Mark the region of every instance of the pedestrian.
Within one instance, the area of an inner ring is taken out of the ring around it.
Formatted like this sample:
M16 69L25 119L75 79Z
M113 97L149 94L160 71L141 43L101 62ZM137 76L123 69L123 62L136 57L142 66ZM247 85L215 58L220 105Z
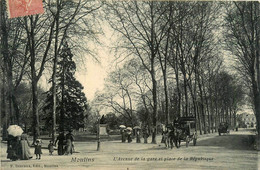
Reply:
M19 150L20 155L20 159L23 160L27 160L32 158L30 150L30 149L29 145L30 146L27 135L26 134L22 134L21 136L20 145L20 152Z
M144 143L148 143L147 140L149 136L148 129L146 126L143 130L143 133Z
M126 140L126 132L125 131L127 130L123 129L122 128L121 133L122 142L123 144Z
M20 151L18 151L19 147L18 149L19 145L19 141L18 137L15 137L11 135L8 135L7 144L7 158L13 161L16 161L18 158L18 154L19 156L18 152Z
M127 130L128 143L131 143L132 141L131 134L132 134L131 130Z
M42 150L41 149L41 145L42 143L40 139L37 139L35 145L35 149L34 154L36 154L36 159L41 159Z
M137 130L136 133L136 143L141 143L140 136L140 129L135 129Z
M50 140L49 143L48 148L49 152L49 156L50 154L51 156L54 151L54 145L52 140Z
M62 146L66 143L64 142L65 140L64 132L62 131L61 131L58 136L55 142L55 147L58 140L58 155L63 155L64 153L64 146Z
M72 154L72 142L74 141L74 137L72 133L70 132L72 132L70 129L68 134L66 134L66 138L65 136L66 140L66 149L65 153L66 155L71 154Z
M162 126L162 136L161 143L165 143L165 134L167 133L166 128L166 127L163 123Z

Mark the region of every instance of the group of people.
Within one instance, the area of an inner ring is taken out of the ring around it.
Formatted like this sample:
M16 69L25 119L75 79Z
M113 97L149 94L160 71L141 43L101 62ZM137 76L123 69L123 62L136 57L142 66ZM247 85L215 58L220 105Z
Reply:
M75 141L73 134L71 132L73 131L70 131L65 135L63 131L61 132L60 132L54 144L56 146L57 141L58 143L58 155L62 155L66 154L64 155L72 154L74 151L74 139ZM50 149L49 150L50 152Z
M131 138L132 132L133 131L126 129L121 129L122 142L124 143L124 141L125 143L127 138L129 144L130 143L132 142L132 136Z
M30 150L30 146L27 135L25 134L20 135L22 136L17 136L15 137L11 135L8 136L7 145L7 158L13 161L15 161L19 159L22 160L28 160L32 158L32 156ZM36 154L36 159L41 159L41 153L42 155L41 146L41 140L39 139L37 139L34 145L35 149L34 154Z
M149 136L149 133L147 128L144 128L141 132L141 129L135 129L136 131L135 130L136 134L135 132L136 136L136 143L141 143L141 133L143 134L144 142L145 143L147 143L147 140ZM124 143L126 142L126 138L129 144L130 143L132 142L132 131L128 129L121 129L121 138L123 143Z
M7 146L7 158L13 161L15 161L19 159L22 160L28 160L32 158L32 156L30 150L30 144L28 140L28 138L26 134L22 134L21 136L17 136L15 137L11 135L8 135ZM74 137L72 133L71 132L73 131L69 131L65 136L64 132L60 132L57 138L54 142L50 140L48 147L49 153L51 156L54 151L54 146L55 148L57 141L58 143L58 155L64 155L72 154L74 151ZM34 154L36 155L36 159L41 159L42 149L42 143L41 139L36 139L35 143L33 145L35 149L34 150Z

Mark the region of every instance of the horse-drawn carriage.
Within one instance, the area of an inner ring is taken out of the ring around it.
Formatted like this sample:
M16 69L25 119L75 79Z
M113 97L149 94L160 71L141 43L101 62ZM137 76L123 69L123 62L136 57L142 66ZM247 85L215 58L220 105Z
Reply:
M190 142L193 141L193 145L195 146L197 141L196 122L196 118L194 117L180 117L179 119L172 124L167 126L168 129L166 134L167 134L165 142L166 147L170 145L171 145L171 148L173 148L173 142L177 148L179 148L182 141L186 142L186 147L188 147Z
M187 142L186 143L186 147L188 147L190 142L193 141L193 145L195 146L197 141L196 122L196 121L195 117L180 117L175 124L175 127L178 132L179 130L179 140L178 138L179 146L180 146L181 141Z
M229 134L228 123L224 122L222 122L219 124L218 131L220 137L222 132L223 133Z

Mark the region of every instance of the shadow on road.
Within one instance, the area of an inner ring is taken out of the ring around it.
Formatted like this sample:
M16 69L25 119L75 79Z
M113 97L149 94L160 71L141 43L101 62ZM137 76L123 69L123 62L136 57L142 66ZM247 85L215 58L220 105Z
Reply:
M247 135L233 134L229 134L231 135L216 136L212 138L202 140L197 142L197 146L204 146L219 147L223 147L227 149L236 150L254 150L254 146L255 136L253 135Z

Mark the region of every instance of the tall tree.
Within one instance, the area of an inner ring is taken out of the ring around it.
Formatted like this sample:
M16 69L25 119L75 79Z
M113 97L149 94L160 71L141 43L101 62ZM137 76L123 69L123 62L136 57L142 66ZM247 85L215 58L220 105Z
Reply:
M157 121L158 101L156 73L156 57L159 51L159 45L167 33L164 29L167 29L166 25L162 25L163 15L168 8L166 3L163 3L151 1L145 1L141 2L137 1L130 2L119 2L107 3L108 8L110 13L112 13L108 19L111 27L116 31L121 34L124 44L119 47L126 50L128 55L132 55L137 57L141 62L151 77L152 85L153 107L152 117L153 121L152 136L152 143L156 143Z
M85 17L92 14L102 6L102 4L97 3L93 5L91 1L87 2L87 1L83 2L80 0L78 2L74 2L61 0L56 0L56 4L54 0L50 5L50 10L53 16L55 22L54 41L53 67L52 83L53 89L52 94L53 92L53 111L52 140L55 140L56 119L55 114L56 116L56 80L57 68L58 56L61 50L65 38L70 39L71 42L74 39L79 39L76 37L83 34L84 32L85 36L91 37L96 34L90 29L84 30L84 27L88 26L89 23L86 21ZM70 43L72 44L80 46L78 41L78 43ZM76 28L78 29L71 33L71 30L73 30ZM80 50L87 51L85 47ZM73 39L68 38L72 34ZM83 28L79 25L83 25Z
M80 127L84 127L84 123L85 119L88 116L86 112L88 107L87 102L85 95L82 91L83 87L75 78L76 65L73 59L73 55L66 42L63 48L62 48L60 56L57 65L57 90L56 94L57 102L57 109L56 107L57 114L56 114L59 127L61 131L68 129L79 129ZM46 100L48 105L45 105L44 109L47 114L46 120L47 120L46 124L53 124L52 115L51 111L53 107L53 99L52 86L49 92L48 91L48 96Z
M257 129L259 135L260 132L260 71L260 4L257 2L234 2L226 7L226 15L225 19L226 23L226 44L228 49L236 58L239 65L237 68L238 72L243 75L246 81L250 80L250 87L253 93L253 99L254 111L257 121ZM260 134L258 137L258 150L260 150Z
M27 44L24 35L23 36L24 31L19 18L11 19L11 20L7 18L6 1L1 1L1 55L2 66L3 72L3 76L5 76L8 87L5 91L8 93L6 93L8 104L8 109L6 113L6 121L10 119L10 123L15 124L20 124L20 111L18 106L16 94L17 88L21 82L24 78L28 67L28 62L29 60Z

